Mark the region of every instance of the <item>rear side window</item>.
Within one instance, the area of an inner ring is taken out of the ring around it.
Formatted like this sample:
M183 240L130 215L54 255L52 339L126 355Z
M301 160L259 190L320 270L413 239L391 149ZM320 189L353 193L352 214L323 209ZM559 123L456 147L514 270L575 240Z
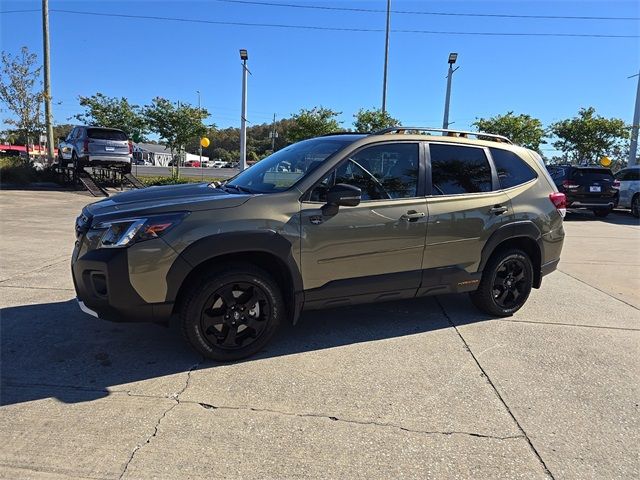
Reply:
M616 174L616 178L621 181L636 181L640 180L640 169L631 169L627 170L624 170Z
M98 140L103 140L126 141L128 136L123 132L119 130L109 129L93 128L89 128L87 135L90 138Z
M497 172L499 181L502 189L504 189L520 185L536 178L535 172L516 154L507 150L490 148L490 150Z
M588 183L602 181L609 182L613 182L614 179L611 170L599 169L580 168L574 170L571 176L572 179L578 182Z
M492 190L491 170L483 149L455 145L429 144L432 178L432 195L446 195L487 192Z

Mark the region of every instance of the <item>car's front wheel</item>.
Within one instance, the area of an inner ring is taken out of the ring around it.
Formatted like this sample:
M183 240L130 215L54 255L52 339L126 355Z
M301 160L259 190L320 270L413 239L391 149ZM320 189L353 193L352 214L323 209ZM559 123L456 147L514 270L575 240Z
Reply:
M533 268L529 256L520 249L509 249L495 254L491 257L484 270L479 287L476 291L470 293L471 300L477 308L486 313L497 316L510 316L522 307L530 294L533 282Z
M208 358L220 361L234 361L253 355L262 349L270 340L285 316L285 309L281 293L276 283L268 273L251 265L240 265L212 272L199 280L193 290L186 299L181 308L180 319L184 337L198 352Z

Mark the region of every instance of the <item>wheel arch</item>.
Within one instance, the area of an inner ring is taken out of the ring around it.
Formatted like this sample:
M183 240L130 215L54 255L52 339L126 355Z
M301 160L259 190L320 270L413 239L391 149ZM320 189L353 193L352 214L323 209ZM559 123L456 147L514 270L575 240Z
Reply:
M174 301L174 313L179 310L185 297L191 286L206 272L211 269L241 263L250 264L262 269L274 277L281 290L290 320L295 324L302 308L302 277L292 254L292 245L288 240L274 231L258 231L256 232L242 232L212 235L198 240L185 249L171 268L167 276L168 290L167 301Z
M532 262L534 278L533 281L533 288L539 288L542 280L542 274L541 269L544 256L544 247L540 230L532 221L524 221L506 225L500 228L490 236L482 251L481 260L478 270L479 272L483 271L490 258L498 252L513 248L517 248L523 251L528 255Z

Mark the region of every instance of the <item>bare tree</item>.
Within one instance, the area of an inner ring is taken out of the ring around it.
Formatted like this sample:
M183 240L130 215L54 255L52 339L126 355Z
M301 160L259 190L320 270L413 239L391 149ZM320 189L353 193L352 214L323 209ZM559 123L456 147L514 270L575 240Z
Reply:
M22 47L20 53L14 56L3 51L1 55L2 73L0 80L0 101L5 104L8 110L13 113L13 117L4 120L7 124L15 126L17 131L26 139L27 151L30 139L42 131L43 124L41 116L41 110L43 102L43 89L40 77L42 66L37 64L37 55L29 52L28 47Z

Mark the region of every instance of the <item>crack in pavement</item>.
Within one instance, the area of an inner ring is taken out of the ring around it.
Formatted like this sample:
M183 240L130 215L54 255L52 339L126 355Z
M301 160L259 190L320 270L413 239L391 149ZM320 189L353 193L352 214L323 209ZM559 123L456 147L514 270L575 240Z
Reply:
M77 479L98 480L108 480L113 477L94 476L92 475L86 475L83 473L79 473L72 470L63 469L52 467L42 468L38 468L35 466L30 466L8 463L0 463L0 467L6 467L33 472L44 473L52 473L59 474L72 477Z
M11 276L4 279L0 280L0 284L1 284L10 280L28 275L62 263L71 260L71 255L65 255L58 258L56 261L50 260L49 261L53 262L48 264L26 272L22 272Z
M522 433L522 437L526 440L530 448L540 463L548 477L549 477L553 480L555 478L537 450L526 432L509 407L498 390L496 386L482 366L456 325L447 312L438 297L436 295L435 300L443 314L457 334L461 340L465 349L467 350L499 400L503 405L509 415L515 423L518 429Z
M119 477L119 480L123 478L127 471L129 466L138 452L146 445L150 443L152 438L153 438L157 435L159 427L162 421L166 416L170 412L181 403L179 397L188 388L192 372L201 366L205 361L204 356L200 361L192 366L187 373L187 377L184 386L180 391L169 397L163 397L166 398L171 398L176 401L173 405L164 411L155 424L153 433L149 435L144 443L136 445L125 465ZM131 396L128 392L124 392Z
M384 422L368 421L340 418L323 414L305 413L296 413L270 409L244 406L216 406L200 402L194 402L191 401L183 403L196 403L208 410L223 410L246 411L261 413L269 413L286 416L305 418L305 417L318 418L345 423L369 426L367 425L389 428L393 428L404 431L414 433L432 435L443 435L447 436L454 435L461 435L499 440L506 440L511 439L524 438L523 435L506 436L504 437L478 433L461 431L432 431L412 429L395 424Z
M524 438L524 435L502 436L463 431L433 431L413 429L389 422L378 422L371 420L363 420L349 419L321 413L297 413L265 408L260 408L248 406L213 405L193 400L182 400L178 397L188 388L192 373L203 363L202 361L190 368L185 385L178 393L170 396L141 394L125 390L112 390L68 385L4 383L8 386L28 387L33 386L42 386L112 394L124 394L130 397L135 397L165 399L173 399L177 402L166 410L157 421L153 433L147 437L145 443L136 446L120 478L125 474L128 465L133 459L138 450L148 443L157 435L159 425L164 417L180 403L197 405L210 410L224 410L247 411L259 413L266 413L303 418L318 418L358 425L369 425L387 428L392 428L412 433L431 435L441 435L445 436L460 435L498 440L506 440Z
M576 324L572 324L556 322L545 322L526 320L511 320L502 318L496 321L502 322L519 323L530 324L553 325L573 327L588 328L610 330L633 331L640 331L640 328L619 327L603 326L594 325Z
M607 292L596 287L581 279L562 270L558 269L556 270L570 277L596 290L608 296L637 310L640 310L639 308L632 304L626 301L614 296Z

